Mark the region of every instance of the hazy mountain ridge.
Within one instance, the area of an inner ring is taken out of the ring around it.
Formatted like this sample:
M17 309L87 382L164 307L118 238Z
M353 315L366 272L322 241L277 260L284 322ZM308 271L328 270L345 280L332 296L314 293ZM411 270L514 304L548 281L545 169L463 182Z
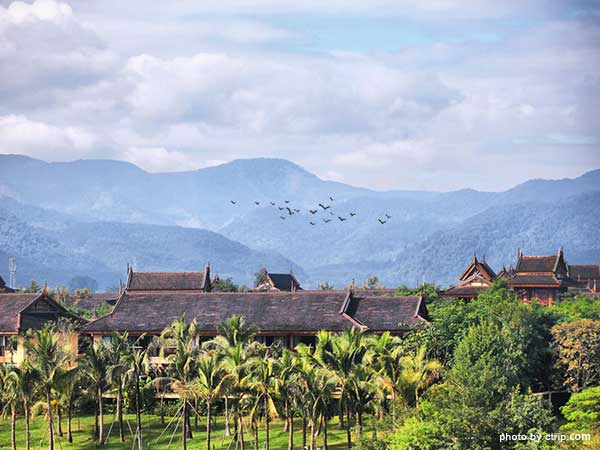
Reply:
M206 260L210 260L215 270L246 284L258 267L266 266L273 270L294 270L307 287L325 281L347 286L351 279L376 274L387 284L409 283L425 278L446 284L451 283L474 251L487 254L493 263L511 262L518 246L532 252L554 252L561 244L573 262L600 262L600 253L595 246L583 245L577 230L587 230L592 243L600 227L591 211L598 211L597 198L589 192L600 191L600 169L573 179L553 180L531 180L504 192L482 192L471 189L449 192L407 191L378 192L322 180L290 161L274 159L239 160L218 166L187 172L151 174L128 163L112 161L78 161L70 163L48 163L21 156L0 155L0 192L19 201L4 199L5 215L15 215L41 238L49 239L48 248L57 248L65 258L87 255L98 264L98 270L121 274L127 262L135 257L142 270L201 270ZM292 215L278 209L285 201L302 212ZM378 222L386 213L392 216L384 226ZM326 212L317 206L319 202L333 205ZM564 217L569 214L578 216L577 222ZM195 228L182 229L171 225L187 225ZM308 213L309 208L318 210L315 215ZM342 223L337 215L349 219Z

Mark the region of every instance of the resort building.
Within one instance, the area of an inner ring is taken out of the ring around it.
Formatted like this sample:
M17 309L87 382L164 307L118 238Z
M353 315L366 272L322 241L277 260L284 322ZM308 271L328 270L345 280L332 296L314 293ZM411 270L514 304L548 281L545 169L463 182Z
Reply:
M459 283L442 292L443 296L468 299L475 298L480 291L488 287L496 277L504 278L511 289L515 291L520 299L526 302L537 301L544 305L550 305L558 298L559 294L567 292L579 292L594 295L598 295L600 287L600 265L569 265L566 260L561 246L556 255L542 256L533 256L525 255L519 249L516 264L507 270L504 266L497 276L484 260L480 262L475 256L471 263L460 278Z
M0 363L9 363L19 365L24 357L24 334L27 330L40 329L50 323L55 323L62 319L66 319L78 324L82 324L86 321L71 313L53 300L45 289L40 293L14 293L0 294ZM63 336L65 348L75 356L78 352L78 333L74 332Z
M0 275L0 293L10 293L14 292L14 290L8 286L7 287L4 280Z
M125 291L130 292L159 291L196 292L209 292L213 289L210 277L210 265L207 264L204 272L135 272L131 266L128 267L128 274Z
M238 293L168 292L137 292L125 291L111 313L87 324L82 328L82 332L93 336L94 340L102 339L116 332L127 332L132 336L156 336L175 321L183 317L187 320L196 320L200 335L208 339L217 335L219 324L234 315L243 316L248 324L256 329L257 339L269 345L276 341L291 349L298 343L314 344L317 332L321 330L339 332L349 327L357 327L373 333L390 332L394 334L402 334L426 325L428 321L427 309L421 297L366 296L357 291L313 291L302 290L294 292L271 291Z

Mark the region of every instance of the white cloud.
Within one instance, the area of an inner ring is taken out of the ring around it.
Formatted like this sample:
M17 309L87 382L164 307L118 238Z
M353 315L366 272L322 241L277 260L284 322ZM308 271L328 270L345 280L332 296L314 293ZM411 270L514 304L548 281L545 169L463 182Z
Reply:
M197 168L197 164L192 161L189 156L177 151L170 151L162 147L130 147L121 155L123 159L132 163L150 172L165 172L189 170Z

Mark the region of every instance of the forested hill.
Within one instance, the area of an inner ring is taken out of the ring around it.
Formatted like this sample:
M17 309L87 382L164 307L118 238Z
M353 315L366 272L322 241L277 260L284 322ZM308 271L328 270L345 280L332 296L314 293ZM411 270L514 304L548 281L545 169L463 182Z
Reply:
M573 179L531 180L504 192L482 192L470 189L451 192L397 191L379 192L321 179L290 161L264 158L233 161L219 166L179 173L148 173L127 162L92 160L53 164L19 155L0 155L0 218L11 232L0 238L7 243L1 250L19 256L21 274L38 273L39 280L59 267L60 276L49 279L70 279L72 274L94 276L95 271L115 285L126 263L137 259L140 269L173 270L197 270L209 259L220 273L236 276L238 283L247 283L258 267L266 266L271 270L294 270L307 288L326 281L338 286L376 274L388 285L415 282L416 278L450 284L474 252L485 253L494 266L512 262L519 246L527 253L554 253L561 244L571 262L600 262L593 231L600 228L593 212L598 210L598 198L592 193L600 191L600 169ZM57 267L57 260L44 260L41 242L51 252L56 251L63 262ZM6 264L0 261L0 273L6 274ZM290 215L285 207L299 210ZM384 224L377 220L389 216Z

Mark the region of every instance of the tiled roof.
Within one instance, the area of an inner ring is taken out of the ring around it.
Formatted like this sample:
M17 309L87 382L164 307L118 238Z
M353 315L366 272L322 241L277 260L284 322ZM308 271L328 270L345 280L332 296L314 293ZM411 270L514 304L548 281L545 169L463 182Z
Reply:
M15 291L6 285L4 280L0 275L0 293L11 293Z
M45 293L14 293L10 294L0 294L0 332L11 333L16 333L23 329L38 328L51 321L56 321L59 317L64 317L78 321L82 323L86 321L66 310Z
M19 313L28 306L42 294L36 293L11 293L9 294L0 294L0 332L19 332Z
M85 297L81 298L70 298L66 301L69 306L73 306L79 308L90 311L94 310L103 304L107 304L112 306L115 305L118 299L119 295L117 292L110 292L106 293L92 293Z
M449 288L442 292L442 295L448 297L461 297L465 296L474 297L478 295L481 292L488 288L488 286L478 286L460 285L456 285Z
M557 256L522 256L519 260L515 269L516 272L553 272L557 260Z
M416 316L416 309L420 304L419 297L349 297L347 291L313 291L279 292L268 291L243 293L171 293L149 292L141 293L127 292L120 300L112 313L87 325L83 330L89 332L111 332L115 331L144 332L159 332L185 315L188 320L195 318L202 333L215 334L219 325L233 315L244 316L249 324L255 327L261 332L299 332L312 333L322 329L340 331L355 324L341 313L344 307L351 307L351 316L359 319L362 324L374 330L387 329L394 331L402 331L408 328L399 324L414 324L424 322ZM425 311L423 303L420 311Z
M575 280L582 279L580 280L595 279L600 279L600 265L569 265L569 274L571 279Z
M548 274L533 274L529 275L525 274L517 274L511 278L507 281L508 285L512 287L526 286L541 285L554 286L558 286L562 283L555 276Z
M271 281L274 288L281 291L301 290L300 284L297 280L292 274L276 273L268 273L267 276Z
M201 291L205 289L205 272L130 272L127 284L127 289L131 291L172 290L188 290Z

